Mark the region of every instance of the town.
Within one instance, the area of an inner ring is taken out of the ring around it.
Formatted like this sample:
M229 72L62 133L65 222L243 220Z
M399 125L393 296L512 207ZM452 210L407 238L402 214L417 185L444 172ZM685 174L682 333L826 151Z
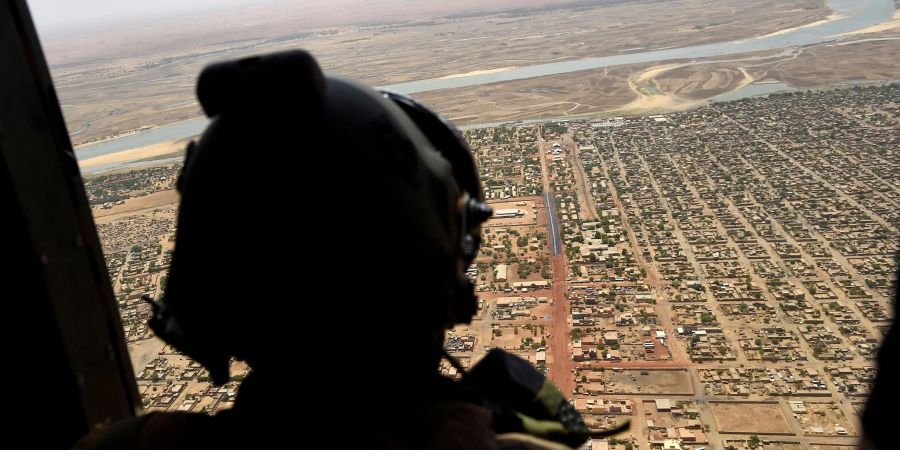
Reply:
M479 311L472 323L447 331L446 349L467 368L493 348L501 348L525 358L550 377L594 429L611 428L627 419L629 431L609 439L591 441L590 448L607 450L788 449L838 450L853 447L860 432L858 419L875 373L873 357L893 315L891 304L900 238L900 84L769 95L661 115L474 127L464 131L480 171L487 200L496 213L485 225L480 255L468 272L479 292ZM151 310L140 298L145 292L158 297L164 287L174 241L177 195L173 190L181 165L169 165L95 175L85 179L121 314L145 409L213 413L232 404L237 385L250 369L242 362L232 362L232 381L221 387L212 386L204 369L156 339L145 325ZM456 368L444 362L442 373L457 378Z

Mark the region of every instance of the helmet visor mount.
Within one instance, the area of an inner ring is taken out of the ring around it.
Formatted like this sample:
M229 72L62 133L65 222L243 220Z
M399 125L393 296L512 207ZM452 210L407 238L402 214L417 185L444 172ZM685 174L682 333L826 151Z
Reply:
M425 135L440 154L452 165L453 177L463 194L459 200L458 210L461 221L460 229L461 237L460 244L465 267L471 265L477 255L481 240L481 225L494 213L485 202L477 170L468 144L455 126L427 106L410 96L386 89L377 89L383 96L398 105Z

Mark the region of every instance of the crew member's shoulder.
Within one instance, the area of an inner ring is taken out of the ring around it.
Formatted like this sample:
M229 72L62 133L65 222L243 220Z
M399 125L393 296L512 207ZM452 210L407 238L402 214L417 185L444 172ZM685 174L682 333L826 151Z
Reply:
M430 429L428 433L431 437L428 447L431 450L470 449L523 450L572 450L568 446L522 433L514 433L496 434L493 429L492 416L489 410L477 404L453 401L447 401L434 404L427 413L426 427Z
M507 433L496 436L502 450L572 450L570 447L560 443L547 440L531 435L520 433Z
M215 431L222 428L219 423L224 417L218 419L205 414L183 413L150 413L137 418L121 421L93 432L81 439L73 448L77 450L98 450L131 449L149 450L162 449L196 449L217 448L223 437Z

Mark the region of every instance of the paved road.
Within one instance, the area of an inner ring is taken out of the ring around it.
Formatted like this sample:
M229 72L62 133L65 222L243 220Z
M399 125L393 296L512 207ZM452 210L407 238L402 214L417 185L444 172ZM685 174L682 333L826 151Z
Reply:
M555 204L551 192L544 192L544 199L548 209L549 224L551 237L551 251L553 256L560 254L561 243L557 215L555 208Z
M566 396L572 395L575 387L574 375L572 371L574 366L569 347L569 341L570 327L568 321L568 302L566 295L568 284L567 260L562 248L557 214L551 188L549 168L546 151L547 143L541 138L537 142L542 169L542 182L551 236L551 247L552 297L553 301L552 318L552 335L550 341L550 347L553 360L549 367L549 374L550 378Z

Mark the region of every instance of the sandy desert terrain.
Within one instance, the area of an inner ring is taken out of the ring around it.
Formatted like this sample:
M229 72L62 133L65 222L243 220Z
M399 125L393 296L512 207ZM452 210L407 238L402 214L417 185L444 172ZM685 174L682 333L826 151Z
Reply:
M578 1L531 0L527 2L495 1L486 6L481 2L420 2L343 0L322 5L270 3L250 11L222 10L203 17L177 17L125 27L108 24L89 30L48 31L42 37L74 144L79 145L129 131L188 119L202 115L194 99L194 80L202 67L212 61L289 48L310 49L326 70L355 77L377 86L413 80L492 72L534 64L663 49L748 38L798 27L825 19L831 13L822 0L763 0L751 6L736 0L706 2L698 0ZM578 90L591 94L582 102L557 97L524 107L517 89L493 89L497 98L467 113L476 121L518 110L529 117L572 109L571 114L621 107L634 99L620 68L612 68L611 73L576 81L596 88ZM459 105L438 107L451 115L458 115ZM572 83L572 76L559 76L553 83ZM500 109L490 103L504 103Z

